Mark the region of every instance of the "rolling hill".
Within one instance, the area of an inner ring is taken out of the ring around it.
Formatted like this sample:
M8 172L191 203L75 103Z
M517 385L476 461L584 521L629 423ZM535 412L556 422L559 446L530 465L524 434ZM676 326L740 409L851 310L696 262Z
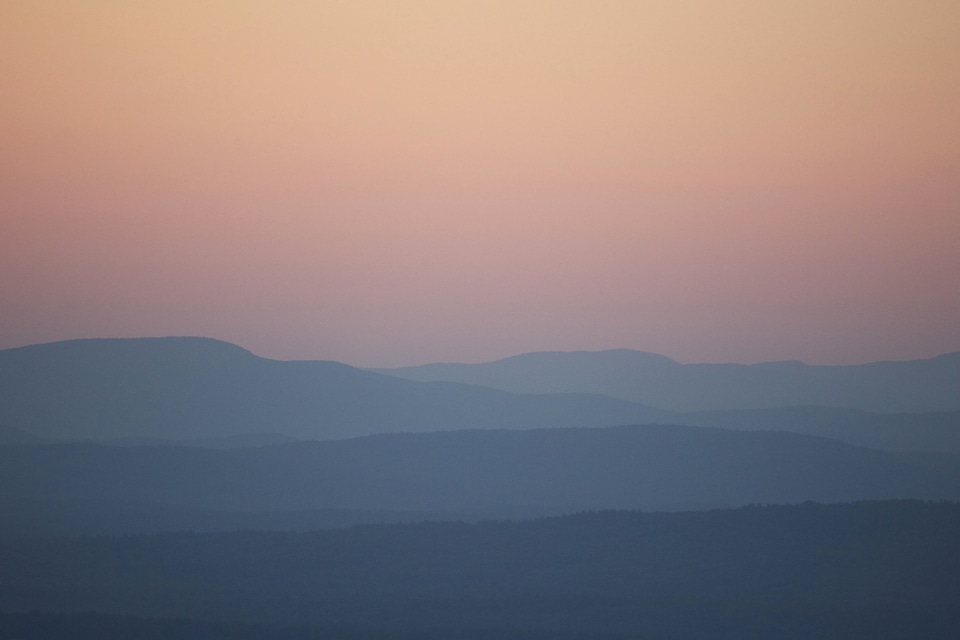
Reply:
M945 454L893 453L855 447L827 439L782 432L756 432L673 425L650 425L626 427L528 430L478 430L412 434L389 434L337 441L302 442L227 450L178 446L121 447L91 444L68 444L0 447L0 502L23 520L31 502L47 514L55 503L68 510L87 503L109 516L107 505L149 504L228 512L283 512L338 509L432 513L458 518L467 513L558 513L592 509L684 510L766 503L834 502L900 498L960 500L960 457Z
M27 444L53 440L91 440L121 444L179 444L227 448L279 442L292 439L337 439L379 433L489 428L524 429L650 423L669 423L751 430L779 430L828 437L859 446L902 451L931 451L960 453L960 411L879 414L856 409L807 406L681 412L662 410L607 396L582 393L522 394L462 383L409 381L325 361L279 361L260 358L232 344L201 338L166 338L118 340L79 340L0 351L0 444ZM528 378L525 385L548 385L551 373L547 370L544 381ZM641 354L641 361L661 362L662 358Z
M261 532L105 537L17 539L0 546L0 630L3 637L36 639L219 638L364 639L564 640L830 638L858 639L953 638L958 624L960 506L955 504L888 501L830 505L755 506L732 510L680 513L594 512L523 522L438 523L369 526L303 533ZM289 626L277 633L268 628L237 627L238 622ZM106 614L150 617L154 619L109 618Z
M874 412L923 412L960 410L960 351L925 360L879 362L850 366L815 366L793 361L752 364L682 364L660 355L624 349L592 352L543 352L523 354L492 362L477 364L433 364L411 367L375 370L407 379L425 381L455 381L522 393L555 393L578 392L602 394L674 411L753 409L795 406L818 406L856 409Z
M618 399L586 394L520 395L492 389L455 383L426 383L403 380L328 361L279 361L262 358L234 345L206 338L157 338L76 340L0 351L0 423L44 438L77 439L157 438L178 440L215 439L271 433L294 438L317 439L342 438L375 433L480 428L534 428L605 425L663 421L671 414Z

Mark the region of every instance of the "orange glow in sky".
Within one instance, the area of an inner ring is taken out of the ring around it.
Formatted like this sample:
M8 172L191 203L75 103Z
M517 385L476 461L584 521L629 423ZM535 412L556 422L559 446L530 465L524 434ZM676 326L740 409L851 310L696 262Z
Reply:
M333 359L364 366L488 360L526 351L627 347L659 352L685 362L796 359L823 364L926 357L960 348L960 4L953 0L657 1L207 1L52 0L0 4L0 348L78 337L204 335L228 340L270 357Z

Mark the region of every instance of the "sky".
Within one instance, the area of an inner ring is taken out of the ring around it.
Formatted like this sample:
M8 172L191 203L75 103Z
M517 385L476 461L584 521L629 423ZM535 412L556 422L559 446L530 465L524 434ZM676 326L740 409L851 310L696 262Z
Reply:
M0 348L75 338L201 335L235 342L263 356L284 359L332 359L360 366L397 366L439 361L480 362L529 351L628 348L657 352L684 362L752 362L793 359L824 365L921 358L960 350L960 5L956 0L372 1L6 0L0 11Z

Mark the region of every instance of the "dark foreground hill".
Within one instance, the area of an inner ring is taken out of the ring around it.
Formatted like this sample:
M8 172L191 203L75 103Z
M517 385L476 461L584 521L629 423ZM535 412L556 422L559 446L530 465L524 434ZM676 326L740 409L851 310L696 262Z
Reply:
M122 447L76 444L0 447L0 507L8 513L1 528L43 526L71 514L83 531L104 531L93 514L84 521L84 509L122 524L121 512L133 505L160 505L182 511L167 517L181 528L210 529L219 517L231 529L244 520L210 512L277 512L275 528L298 528L289 512L329 509L440 514L540 514L611 508L676 510L763 503L837 502L868 499L910 498L960 500L960 457L942 454L896 453L859 448L830 440L782 432L751 432L671 425L514 431L488 430L382 435L339 441L305 442L227 450L186 447ZM270 528L268 519L250 520L257 528ZM158 515L158 530L170 529ZM141 522L150 522L148 508ZM188 526L192 516L199 525Z
M960 622L960 505L901 501L831 505L812 504L682 513L599 512L517 523L379 525L306 533L167 534L150 536L9 540L0 547L0 611L92 612L240 623L304 625L330 630L323 637L536 638L558 637L673 638L948 638ZM47 624L82 624L83 617L48 617ZM24 617L0 616L0 625L23 624ZM106 630L124 619L102 617Z
M613 398L582 394L533 396L453 383L426 383L407 381L327 361L279 361L260 358L237 346L201 337L113 340L77 340L0 351L0 423L46 438L79 439L149 438L176 439L224 438L269 433L296 438L325 439L388 432L478 428L534 428L575 426L596 426L665 420L669 413Z
M924 360L879 362L850 366L814 366L795 361L753 364L682 364L660 355L624 349L593 352L552 352L530 353L481 364L435 364L376 371L419 381L452 381L486 386L521 393L581 392L603 394L670 410L687 411L766 408L792 406L816 406L850 408L876 412L920 412L960 410L960 352Z

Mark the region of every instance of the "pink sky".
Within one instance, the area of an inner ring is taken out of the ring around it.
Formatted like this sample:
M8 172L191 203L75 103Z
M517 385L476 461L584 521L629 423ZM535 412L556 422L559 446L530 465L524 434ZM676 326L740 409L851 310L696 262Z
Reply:
M658 352L685 362L799 359L816 364L927 357L960 349L960 2L942 1L518 2L307 2L52 0L0 4L0 348L79 337L205 335L235 342L267 357L333 359L364 366L488 360L527 351L626 347Z

